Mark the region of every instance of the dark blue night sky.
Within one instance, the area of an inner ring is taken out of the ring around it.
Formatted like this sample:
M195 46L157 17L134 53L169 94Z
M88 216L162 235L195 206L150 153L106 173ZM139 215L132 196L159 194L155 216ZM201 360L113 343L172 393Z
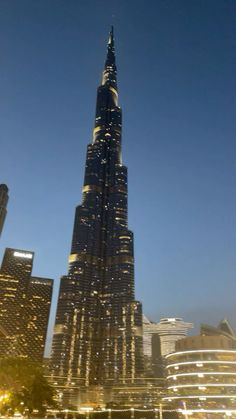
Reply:
M1 89L0 114L0 183L7 183L10 190L8 214L0 245L2 256L5 246L36 251L33 275L55 278L54 312L60 275L66 273L71 240L75 206L80 203L87 143L91 142L94 120L96 89L100 82L110 25L114 23L120 100L123 111L123 159L129 170L129 226L135 233L136 295L142 301L145 314L154 320L167 316L180 316L198 326L200 322L217 323L226 315L236 328L236 136L236 2L228 0L121 0L117 1L97 0L0 0L0 85Z

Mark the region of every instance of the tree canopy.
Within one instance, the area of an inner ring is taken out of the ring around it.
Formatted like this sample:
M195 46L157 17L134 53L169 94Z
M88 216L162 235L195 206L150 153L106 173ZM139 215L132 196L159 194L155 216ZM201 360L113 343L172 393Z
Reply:
M54 395L54 391L45 377L43 368L39 365L27 359L18 357L11 357L7 358L0 358L0 412L4 413L10 409L14 411L24 412L25 411L30 413L34 410L38 410L41 414L45 412L46 408L55 407Z

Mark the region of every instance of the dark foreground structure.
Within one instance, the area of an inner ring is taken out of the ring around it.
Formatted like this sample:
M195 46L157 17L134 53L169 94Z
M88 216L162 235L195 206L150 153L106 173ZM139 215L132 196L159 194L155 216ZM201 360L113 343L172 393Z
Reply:
M121 110L118 104L118 99L113 30L110 31L107 54L101 85L97 92L96 117L92 143L88 144L82 202L76 209L68 275L62 277L60 287L52 352L52 361L53 381L59 390L64 403L76 405L91 402L98 404L103 403L112 386L118 383L133 384L143 373L142 338L142 310L140 302L135 300L134 287L133 233L128 229L127 214L127 168L122 164L121 149L121 139L122 119Z

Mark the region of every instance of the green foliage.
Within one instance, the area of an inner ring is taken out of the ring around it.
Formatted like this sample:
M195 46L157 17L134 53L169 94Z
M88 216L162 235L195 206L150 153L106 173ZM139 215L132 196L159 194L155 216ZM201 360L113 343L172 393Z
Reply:
M44 376L44 372L41 366L27 359L18 357L16 358L0 358L0 413L4 413L9 410L22 412L26 411L30 413L34 410L38 410L41 414L45 412L46 408L51 407L55 407L54 394L53 388L50 385Z

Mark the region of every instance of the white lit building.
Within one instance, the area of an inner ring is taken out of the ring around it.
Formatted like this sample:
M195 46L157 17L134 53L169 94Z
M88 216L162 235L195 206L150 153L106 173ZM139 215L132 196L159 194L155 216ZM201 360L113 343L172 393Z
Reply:
M189 329L193 328L193 324L185 322L180 318L162 318L159 323L153 322L148 319L144 314L143 317L143 351L145 356L150 357L152 356L152 337L154 334L158 334L160 338L160 350L162 357L170 353L175 351L175 343L180 339L184 338L187 334Z
M175 352L175 345L177 341L185 337L190 329L194 327L192 323L185 322L180 318L162 318L158 324L157 322L155 330L158 334L160 338L160 351L162 356L165 356L170 353Z
M144 314L143 317L143 350L144 356L151 358L152 354L152 336L153 334L157 334L159 329L158 328L158 324L149 320Z

